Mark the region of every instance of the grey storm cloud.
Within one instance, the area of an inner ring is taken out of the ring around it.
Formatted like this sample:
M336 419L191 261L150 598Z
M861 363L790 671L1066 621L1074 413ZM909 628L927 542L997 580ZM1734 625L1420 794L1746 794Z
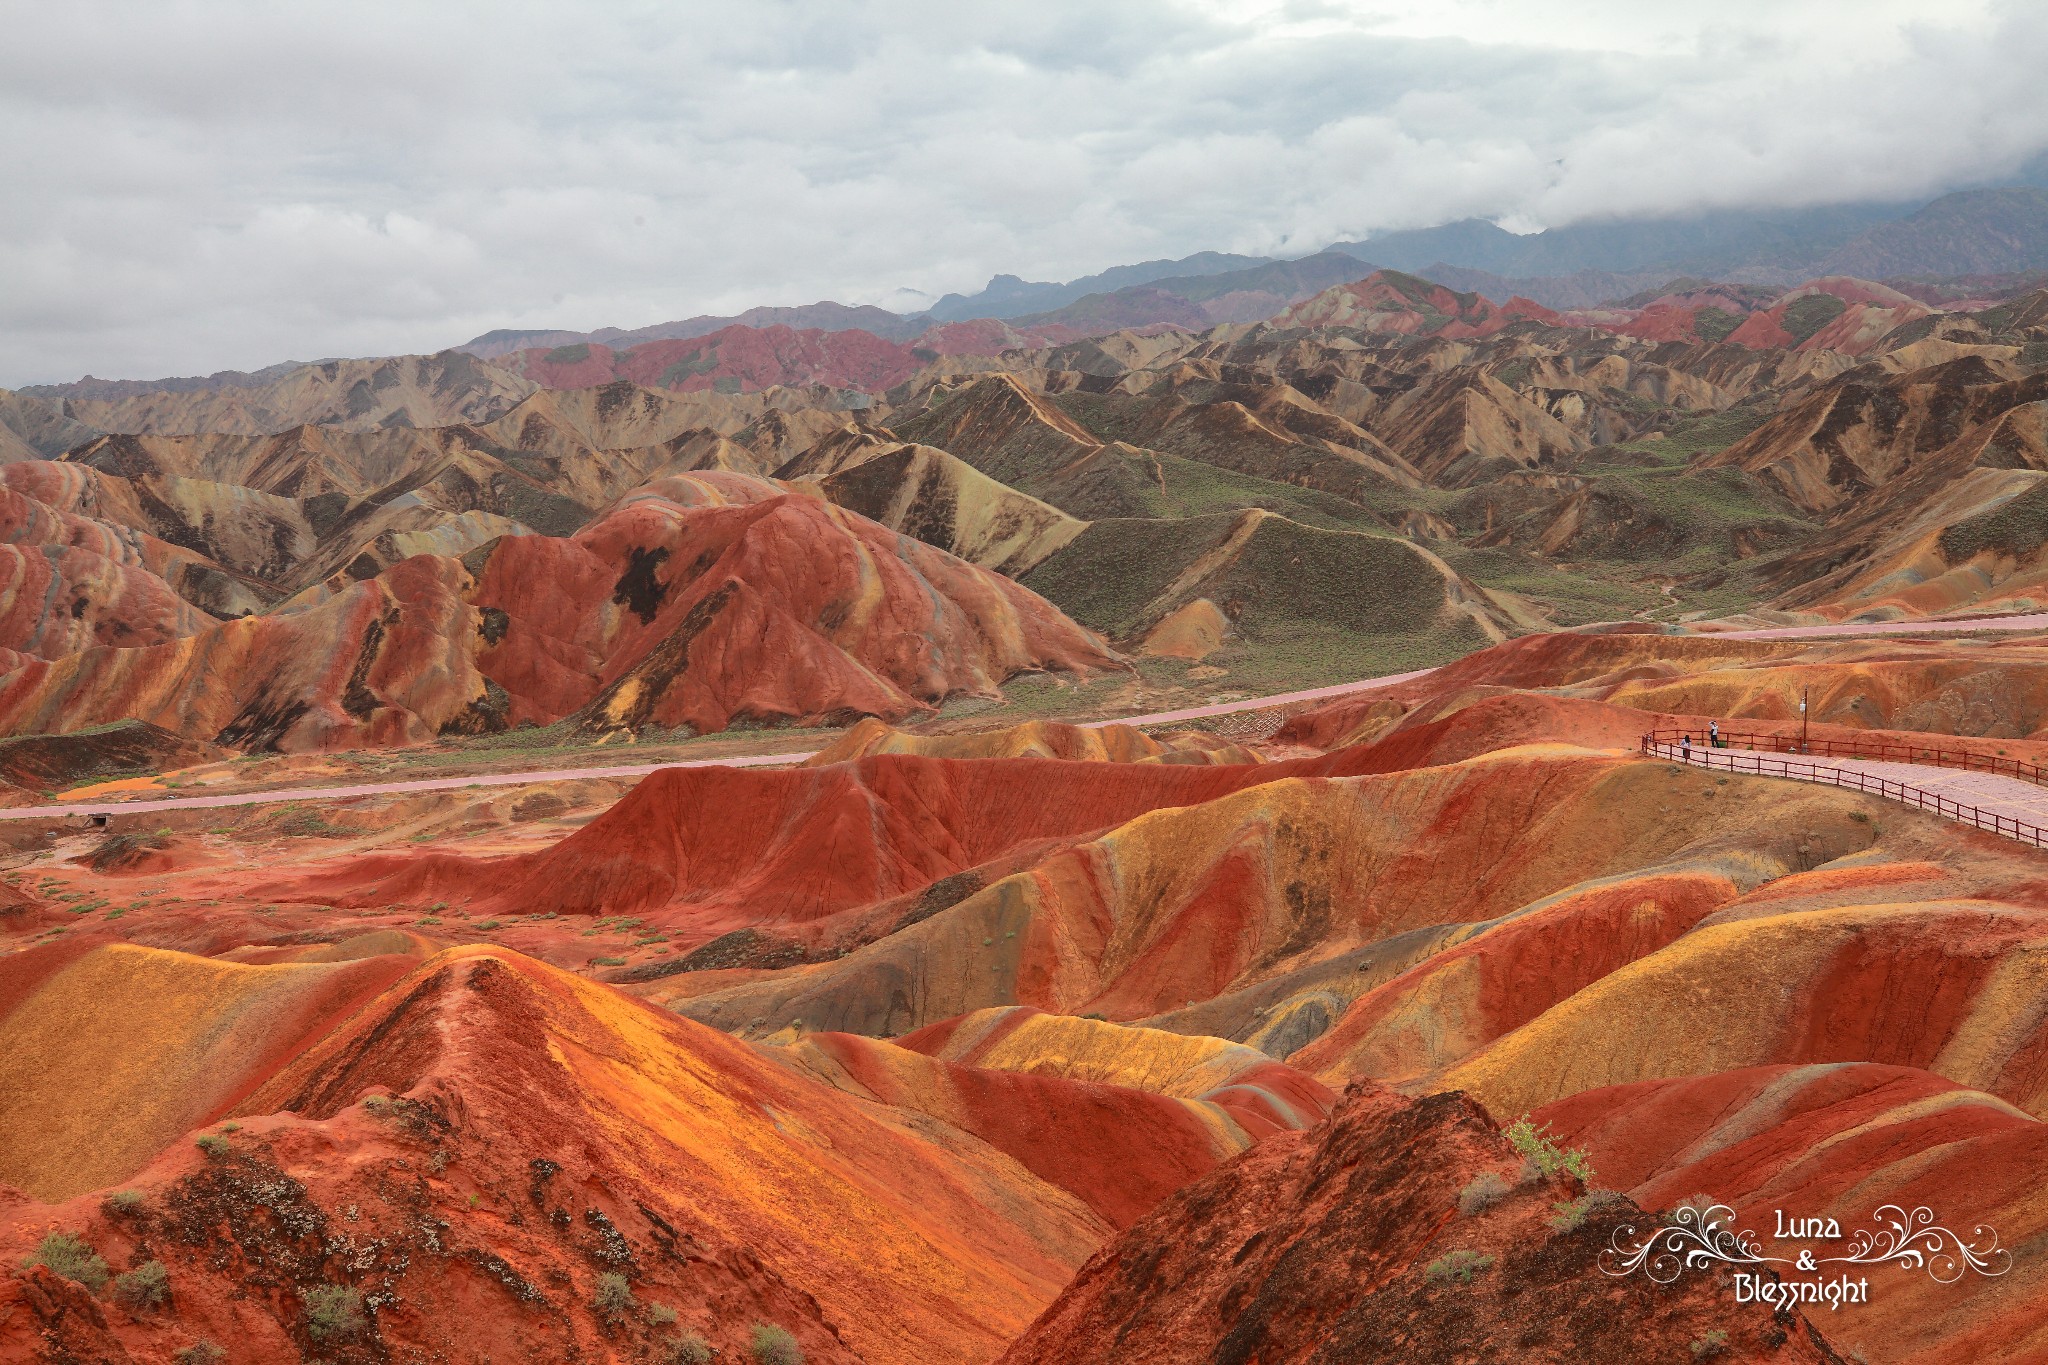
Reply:
M761 304L896 301L898 289L972 291L995 271L1064 279L1122 262L1210 249L1301 255L1333 240L1478 214L1518 230L1612 216L1665 216L1712 208L1902 199L2008 175L2048 148L2048 11L2033 3L1684 2L1037 0L1033 3L479 3L287 5L191 0L121 4L0 2L0 383L205 372L295 358L433 350L498 326L628 326Z

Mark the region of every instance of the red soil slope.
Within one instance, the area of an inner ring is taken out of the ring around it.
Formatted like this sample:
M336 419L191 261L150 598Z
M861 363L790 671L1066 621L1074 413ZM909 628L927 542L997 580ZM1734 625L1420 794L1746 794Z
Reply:
M509 719L549 721L582 708L590 728L691 725L700 731L723 729L733 718L818 720L867 713L897 719L959 692L994 694L1002 680L1024 669L1087 671L1115 664L1106 647L1039 597L1008 580L818 500L789 496L731 505L684 506L652 494L628 499L569 539L518 537L500 541L481 569L471 600L503 623L486 633L477 666L510 695ZM736 475L696 475L698 484L759 484Z
M987 1359L1037 1312L1109 1229L1077 1202L976 1140L826 1088L728 1038L517 956L467 948L431 959L302 1054L241 1107L244 1118L213 1155L179 1144L133 1180L140 1199L127 1209L90 1196L55 1205L0 1206L0 1246L12 1266L51 1228L78 1232L118 1269L153 1257L169 1267L170 1310L129 1314L40 1269L0 1284L10 1355L156 1362L199 1337L229 1343L236 1359L647 1359L687 1326L732 1358L743 1358L753 1322L779 1322L817 1365L937 1365ZM339 1336L313 1337L304 1295L323 1284L347 1285L364 1295L363 1325ZM600 1274L624 1275L632 1300L611 1313L596 1304Z
M1525 1183L1474 1216L1460 1214L1460 1192L1485 1172L1510 1175L1520 1160L1478 1107L1455 1095L1410 1102L1374 1085L1350 1089L1331 1122L1310 1132L1277 1137L1166 1201L1089 1262L1056 1303L1001 1357L1002 1365L1055 1365L1120 1358L1135 1341L1156 1365L1241 1361L1270 1365L1525 1359L1588 1361L1701 1359L1693 1344L1719 1331L1726 1361L1839 1362L1806 1321L1734 1304L1709 1271L1688 1273L1669 1286L1600 1274L1594 1262L1614 1231L1638 1213L1624 1199L1602 1203L1570 1232L1549 1227L1552 1205L1579 1192L1565 1177ZM1487 1259L1463 1281L1429 1271L1457 1251Z
M2011 1258L1986 1257L1996 1277L1968 1271L1954 1284L1942 1284L1914 1266L1869 1267L1870 1301L1829 1314L1830 1337L1861 1349L1872 1362L2019 1361L2048 1355L2048 1321L2038 1311L2045 1276L2039 1259L2025 1250L2048 1215L2040 1175L2048 1166L2048 1126L2001 1101L1916 1069L1867 1064L1758 1067L1584 1092L1536 1111L1568 1144L1583 1147L1602 1182L1623 1190L1647 1208L1667 1208L1699 1194L1731 1207L1735 1226L1756 1231L1765 1254L1787 1254L1810 1244L1775 1240L1776 1214L1836 1219L1846 1234L1872 1225L1874 1211L1888 1203L1908 1210L1926 1206L1943 1226L1985 1251L1992 1231ZM1842 1254L1843 1247L1822 1245L1816 1254Z
M750 392L777 386L794 387L817 385L879 393L909 378L921 365L910 344L888 341L864 331L797 330L780 324L762 328L734 325L701 337L651 341L621 352L593 343L560 348L524 350L499 362L524 378L550 388L588 388L624 378L646 387L686 392L710 390Z
M1249 1146L1253 1138L1216 1104L1067 1078L957 1065L878 1040L821 1032L785 1049L792 1063L851 1092L899 1109L929 1114L1009 1155L1040 1179L1075 1196L1114 1228L1126 1227L1175 1190Z
M59 732L135 717L194 738L295 751L420 743L445 732L483 733L527 721L550 723L583 709L588 729L652 725L718 730L735 718L814 720L870 713L900 719L961 691L988 695L1022 669L1085 671L1118 665L1101 641L1019 585L847 512L740 475L711 473L661 481L567 538L510 536L465 561L419 554L359 583L343 579L307 591L278 611L186 630L196 611L173 596L142 592L157 580L76 550L62 552L127 578L99 585L48 576L44 556L0 548L0 564L19 567L13 617L0 601L0 630L13 622L17 646L40 645L50 622L130 628L156 619L169 640L131 639L20 665L0 679L0 733ZM88 603L80 618L44 609L53 590Z
M767 979L696 994L676 1007L726 1028L801 1020L852 1032L894 1034L985 1006L1015 1004L1136 1021L1228 995L1239 1001L1221 1018L1189 1026L1217 1036L1245 1036L1269 1012L1245 992L1343 958L1342 983L1320 982L1307 994L1344 1001L1373 978L1349 970L1347 957L1384 940L1492 920L1584 884L1681 860L1705 868L1739 857L1748 878L1802 865L1796 850L1818 828L1843 852L1869 846L1869 827L1849 817L1874 800L1828 788L1755 779L1718 799L1666 774L1670 765L1556 747L1511 750L1443 768L1340 780L1287 778L1260 764L1263 784L1182 808L1154 810L1091 840L1054 852L944 908L892 914L881 939ZM1232 769L1183 770L1222 777ZM1143 773L1118 766L1104 776Z
M661 915L663 925L701 937L758 924L800 923L895 897L999 858L1013 849L1083 836L1160 807L1201 802L1270 779L1277 765L1084 764L1034 759L957 760L885 755L822 768L786 769L691 768L656 771L592 824L539 854L507 860L372 857L301 886L302 895L366 905L414 895L479 894L525 913Z

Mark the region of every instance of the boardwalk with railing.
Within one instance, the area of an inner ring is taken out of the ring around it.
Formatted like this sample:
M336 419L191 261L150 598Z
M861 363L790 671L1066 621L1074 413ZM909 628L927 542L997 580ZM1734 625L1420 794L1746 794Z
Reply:
M1797 741L1787 736L1721 733L1722 747L1710 747L1702 733L1671 730L1646 733L1639 744L1645 754L1716 770L1821 783L1876 795L2036 847L2048 847L2048 782L2034 765L1994 756L1931 747L1813 741L1814 753L1796 752ZM1766 750L1745 742L1762 740L1784 747ZM1818 753L1824 743L1835 752Z

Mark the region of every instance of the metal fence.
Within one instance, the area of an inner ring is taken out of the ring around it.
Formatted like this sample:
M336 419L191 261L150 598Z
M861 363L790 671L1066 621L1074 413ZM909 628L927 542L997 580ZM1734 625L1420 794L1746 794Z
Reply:
M1772 733L1730 731L1724 728L1719 735L1721 745L1785 754L1850 758L1897 762L1996 773L2048 787L2048 769L2017 759L1962 750L1851 739L1845 740L1810 739L1803 745L1797 737ZM1650 731L1649 739L1676 744L1682 736L1689 736L1697 747L1708 743L1708 731L1663 729Z
M1639 747L1643 753L1704 768L1822 783L1864 792L1933 812L1943 817L2038 847L2048 847L2048 830L1926 790L1872 774L1771 755L1682 745L1679 741L1658 738L1669 731L1644 734ZM1737 737L1723 734L1724 743Z

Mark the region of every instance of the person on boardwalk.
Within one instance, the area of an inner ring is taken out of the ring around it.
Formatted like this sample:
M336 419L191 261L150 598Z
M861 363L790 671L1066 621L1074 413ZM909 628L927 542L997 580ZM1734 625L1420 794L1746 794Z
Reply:
M1709 739L1710 747L1715 748L1722 747L1719 734L1718 720L1710 721L1709 732Z
M1682 752L1681 756L1683 760L1689 761L1691 752L1690 738L1689 733L1681 734L1681 748Z

